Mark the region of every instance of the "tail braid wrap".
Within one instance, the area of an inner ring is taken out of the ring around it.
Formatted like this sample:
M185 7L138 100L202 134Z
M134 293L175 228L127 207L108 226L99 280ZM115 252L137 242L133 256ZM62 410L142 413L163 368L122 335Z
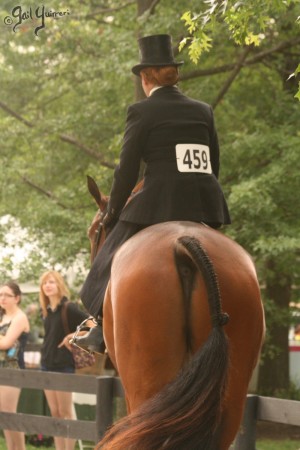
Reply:
M178 240L192 256L195 263L201 272L205 280L208 294L208 299L211 315L212 326L218 328L227 324L229 320L229 314L222 312L221 301L221 297L218 280L213 264L210 258L200 242L196 238L189 236L182 236Z

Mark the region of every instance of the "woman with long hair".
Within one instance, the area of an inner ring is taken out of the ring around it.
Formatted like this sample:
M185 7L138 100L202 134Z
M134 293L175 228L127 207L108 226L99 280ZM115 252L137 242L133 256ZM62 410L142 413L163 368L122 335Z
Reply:
M25 313L20 309L21 293L20 287L14 281L9 281L0 286L0 304L2 311L2 315L0 321L0 367L5 368L25 369L24 358L24 351L27 339L30 329L29 321ZM0 386L0 411L5 412L16 413L20 394L20 389L16 387L6 386ZM4 434L6 442L7 450L26 450L24 433L11 430L4 430Z
M56 271L51 270L44 273L40 279L40 290L39 297L42 313L45 333L41 353L41 367L43 371L47 371L72 374L76 371L69 341L79 324L89 316L86 313L80 310L76 304L69 301L70 293L62 275ZM72 392L66 392L51 390L44 390L52 417L67 419L75 419L72 397ZM75 446L75 440L61 437L54 437L55 446L56 450L73 450ZM62 315L64 307L66 310L66 316L70 333L66 334Z

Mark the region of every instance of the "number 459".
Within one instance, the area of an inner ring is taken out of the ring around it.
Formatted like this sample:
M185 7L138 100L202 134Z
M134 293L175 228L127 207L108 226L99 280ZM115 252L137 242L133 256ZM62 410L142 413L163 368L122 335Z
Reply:
M208 173L212 173L210 160L210 156L209 147L204 145L198 144L177 144L176 147L176 154L178 170L181 172L193 172Z

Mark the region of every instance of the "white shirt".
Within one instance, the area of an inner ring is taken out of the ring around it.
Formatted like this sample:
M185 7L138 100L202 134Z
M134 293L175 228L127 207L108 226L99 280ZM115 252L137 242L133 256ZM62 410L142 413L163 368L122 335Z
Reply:
M157 90L163 87L164 86L156 86L152 88L149 93L149 97Z

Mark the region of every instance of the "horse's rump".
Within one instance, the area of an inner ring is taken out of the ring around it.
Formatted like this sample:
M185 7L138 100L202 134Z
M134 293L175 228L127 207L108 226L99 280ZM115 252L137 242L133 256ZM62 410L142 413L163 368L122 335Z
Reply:
M264 329L263 313L255 269L250 257L240 246L219 232L202 225L186 222L170 222L148 227L126 242L117 253L112 266L111 281L104 304L104 330L108 351L120 375L125 391L129 411L134 413L118 429L113 427L111 436L120 434L120 443L126 435L131 448L140 450L157 449L162 443L166 449L195 449L202 445L201 449L227 449L236 434L241 418L249 381L258 357ZM226 341L220 322L211 333L211 313L216 321L224 319L221 310L210 309L211 305L207 291L207 280L195 266L194 258L188 249L180 249L182 235L197 239L212 262L216 273L224 311L229 314L230 320L224 329L229 341L230 363L225 401L223 397L227 376ZM216 410L206 401L214 415L221 403L222 413L220 433L220 447L211 447L213 439L208 440L205 430L215 431L218 420L208 425L200 411L205 412L205 406L195 411L181 390L185 386L188 395L197 399L206 395L203 383L208 387L218 376L214 390L219 389L216 396L211 398ZM197 365L201 353L200 349L205 341L206 363ZM171 420L159 409L176 411L176 403L179 408ZM111 446L109 437L104 448L123 449L121 445ZM135 445L135 441L148 434L143 446ZM190 447L184 447L183 439L190 437ZM185 419L190 428L180 427ZM171 380L175 380L171 387L164 388ZM217 373L216 363L220 364L221 373ZM187 372L180 370L185 365ZM188 408L194 417L189 416ZM193 366L196 371L191 375Z

